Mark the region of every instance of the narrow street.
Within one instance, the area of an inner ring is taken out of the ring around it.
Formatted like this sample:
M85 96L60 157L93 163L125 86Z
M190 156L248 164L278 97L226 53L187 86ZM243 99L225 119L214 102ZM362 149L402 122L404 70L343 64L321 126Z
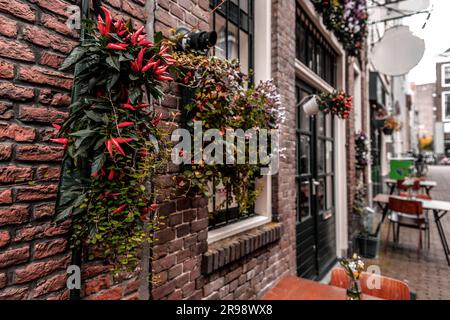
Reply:
M418 300L443 299L450 299L450 268L447 264L435 223L431 223L431 250L424 249L418 254L418 231L404 228L401 230L400 243L396 249L392 244L392 233L386 248L387 223L384 224L382 234L379 258L375 260L367 261L367 265L379 265L383 275L405 281L409 283L411 291L416 294ZM437 182L438 186L431 193L433 199L439 200L450 201L450 167L436 166L430 167L428 178ZM443 217L443 223L448 239L450 230L450 216Z

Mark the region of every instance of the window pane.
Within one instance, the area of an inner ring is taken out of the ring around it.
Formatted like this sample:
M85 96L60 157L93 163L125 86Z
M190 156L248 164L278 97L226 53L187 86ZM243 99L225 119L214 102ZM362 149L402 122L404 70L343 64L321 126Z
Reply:
M323 140L318 139L317 142L317 169L319 174L325 172L325 141Z
M333 152L333 144L331 141L327 141L326 144L326 157L327 169L326 167L327 173L333 173L333 159L334 161Z
M321 183L317 186L316 191L316 192L318 207L319 212L327 210L326 209L325 188L325 179L322 179L318 181Z
M217 45L216 43L214 55L220 58L222 58L226 59L226 43L227 45L226 38L225 27L226 23L225 19L220 15L219 14L215 14L215 29L218 35Z
M249 35L243 32L240 32L240 55L241 71L248 75L249 72Z
M450 94L445 94L444 97L445 109L444 120L450 120Z
M317 130L317 134L322 137L325 136L325 117L324 113L320 112L316 115Z
M444 80L446 85L450 85L450 66L446 66L444 69Z
M301 181L299 188L299 202L298 206L299 206L300 217L298 217L299 220L303 220L311 215L310 199L311 193L310 182L308 181Z
M334 208L334 177L332 176L328 176L326 185L327 187L327 210Z
M300 145L299 147L300 151L299 168L299 172L301 175L306 174L310 174L310 137L308 136L302 135L300 138Z

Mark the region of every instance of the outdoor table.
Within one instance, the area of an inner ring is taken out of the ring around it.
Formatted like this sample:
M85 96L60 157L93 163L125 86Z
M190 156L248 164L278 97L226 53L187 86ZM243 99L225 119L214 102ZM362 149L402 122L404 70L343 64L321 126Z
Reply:
M441 219L450 211L450 202L434 200L425 200L414 198L414 201L418 201L422 202L422 206L424 210L432 210L434 218L439 234L441 240L448 265L450 266L450 249L446 237L444 229L442 225ZM379 194L374 198L374 202L376 202L380 207L382 211L382 220L378 226L376 234L378 234L380 230L381 226L385 219L389 210L388 206L391 195L383 194Z
M426 193L430 196L431 190L437 186L437 182L429 180L425 180L420 182L420 186L424 189L425 189ZM390 195L393 195L395 191L397 185L397 181L390 179L386 179L385 182L389 188L390 190ZM413 186L414 181L409 182L405 181L403 185L409 186Z
M312 281L292 276L286 276L279 281L276 286L269 291L261 300L346 300L346 290L341 288ZM368 295L362 294L362 300L383 300L369 295Z

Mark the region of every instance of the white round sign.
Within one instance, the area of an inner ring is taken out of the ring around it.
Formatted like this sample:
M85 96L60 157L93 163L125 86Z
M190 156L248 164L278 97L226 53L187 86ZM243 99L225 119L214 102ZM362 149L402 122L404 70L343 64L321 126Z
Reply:
M375 44L371 52L371 61L376 69L381 73L392 76L398 76L406 74L416 66L423 58L425 51L425 44L424 40L414 35L407 26L396 26L386 31L382 39Z

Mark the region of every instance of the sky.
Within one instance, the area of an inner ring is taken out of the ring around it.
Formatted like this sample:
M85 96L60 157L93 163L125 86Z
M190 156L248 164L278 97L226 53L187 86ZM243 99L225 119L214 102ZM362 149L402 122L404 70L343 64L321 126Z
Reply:
M426 20L428 14L422 14L404 19L404 24L408 25L413 33L425 40L426 48L424 57L420 63L408 74L408 80L417 84L423 84L435 82L436 78L436 70L435 65L438 55L450 48L450 0L431 0L431 4L435 6L431 16L424 30L422 27Z

